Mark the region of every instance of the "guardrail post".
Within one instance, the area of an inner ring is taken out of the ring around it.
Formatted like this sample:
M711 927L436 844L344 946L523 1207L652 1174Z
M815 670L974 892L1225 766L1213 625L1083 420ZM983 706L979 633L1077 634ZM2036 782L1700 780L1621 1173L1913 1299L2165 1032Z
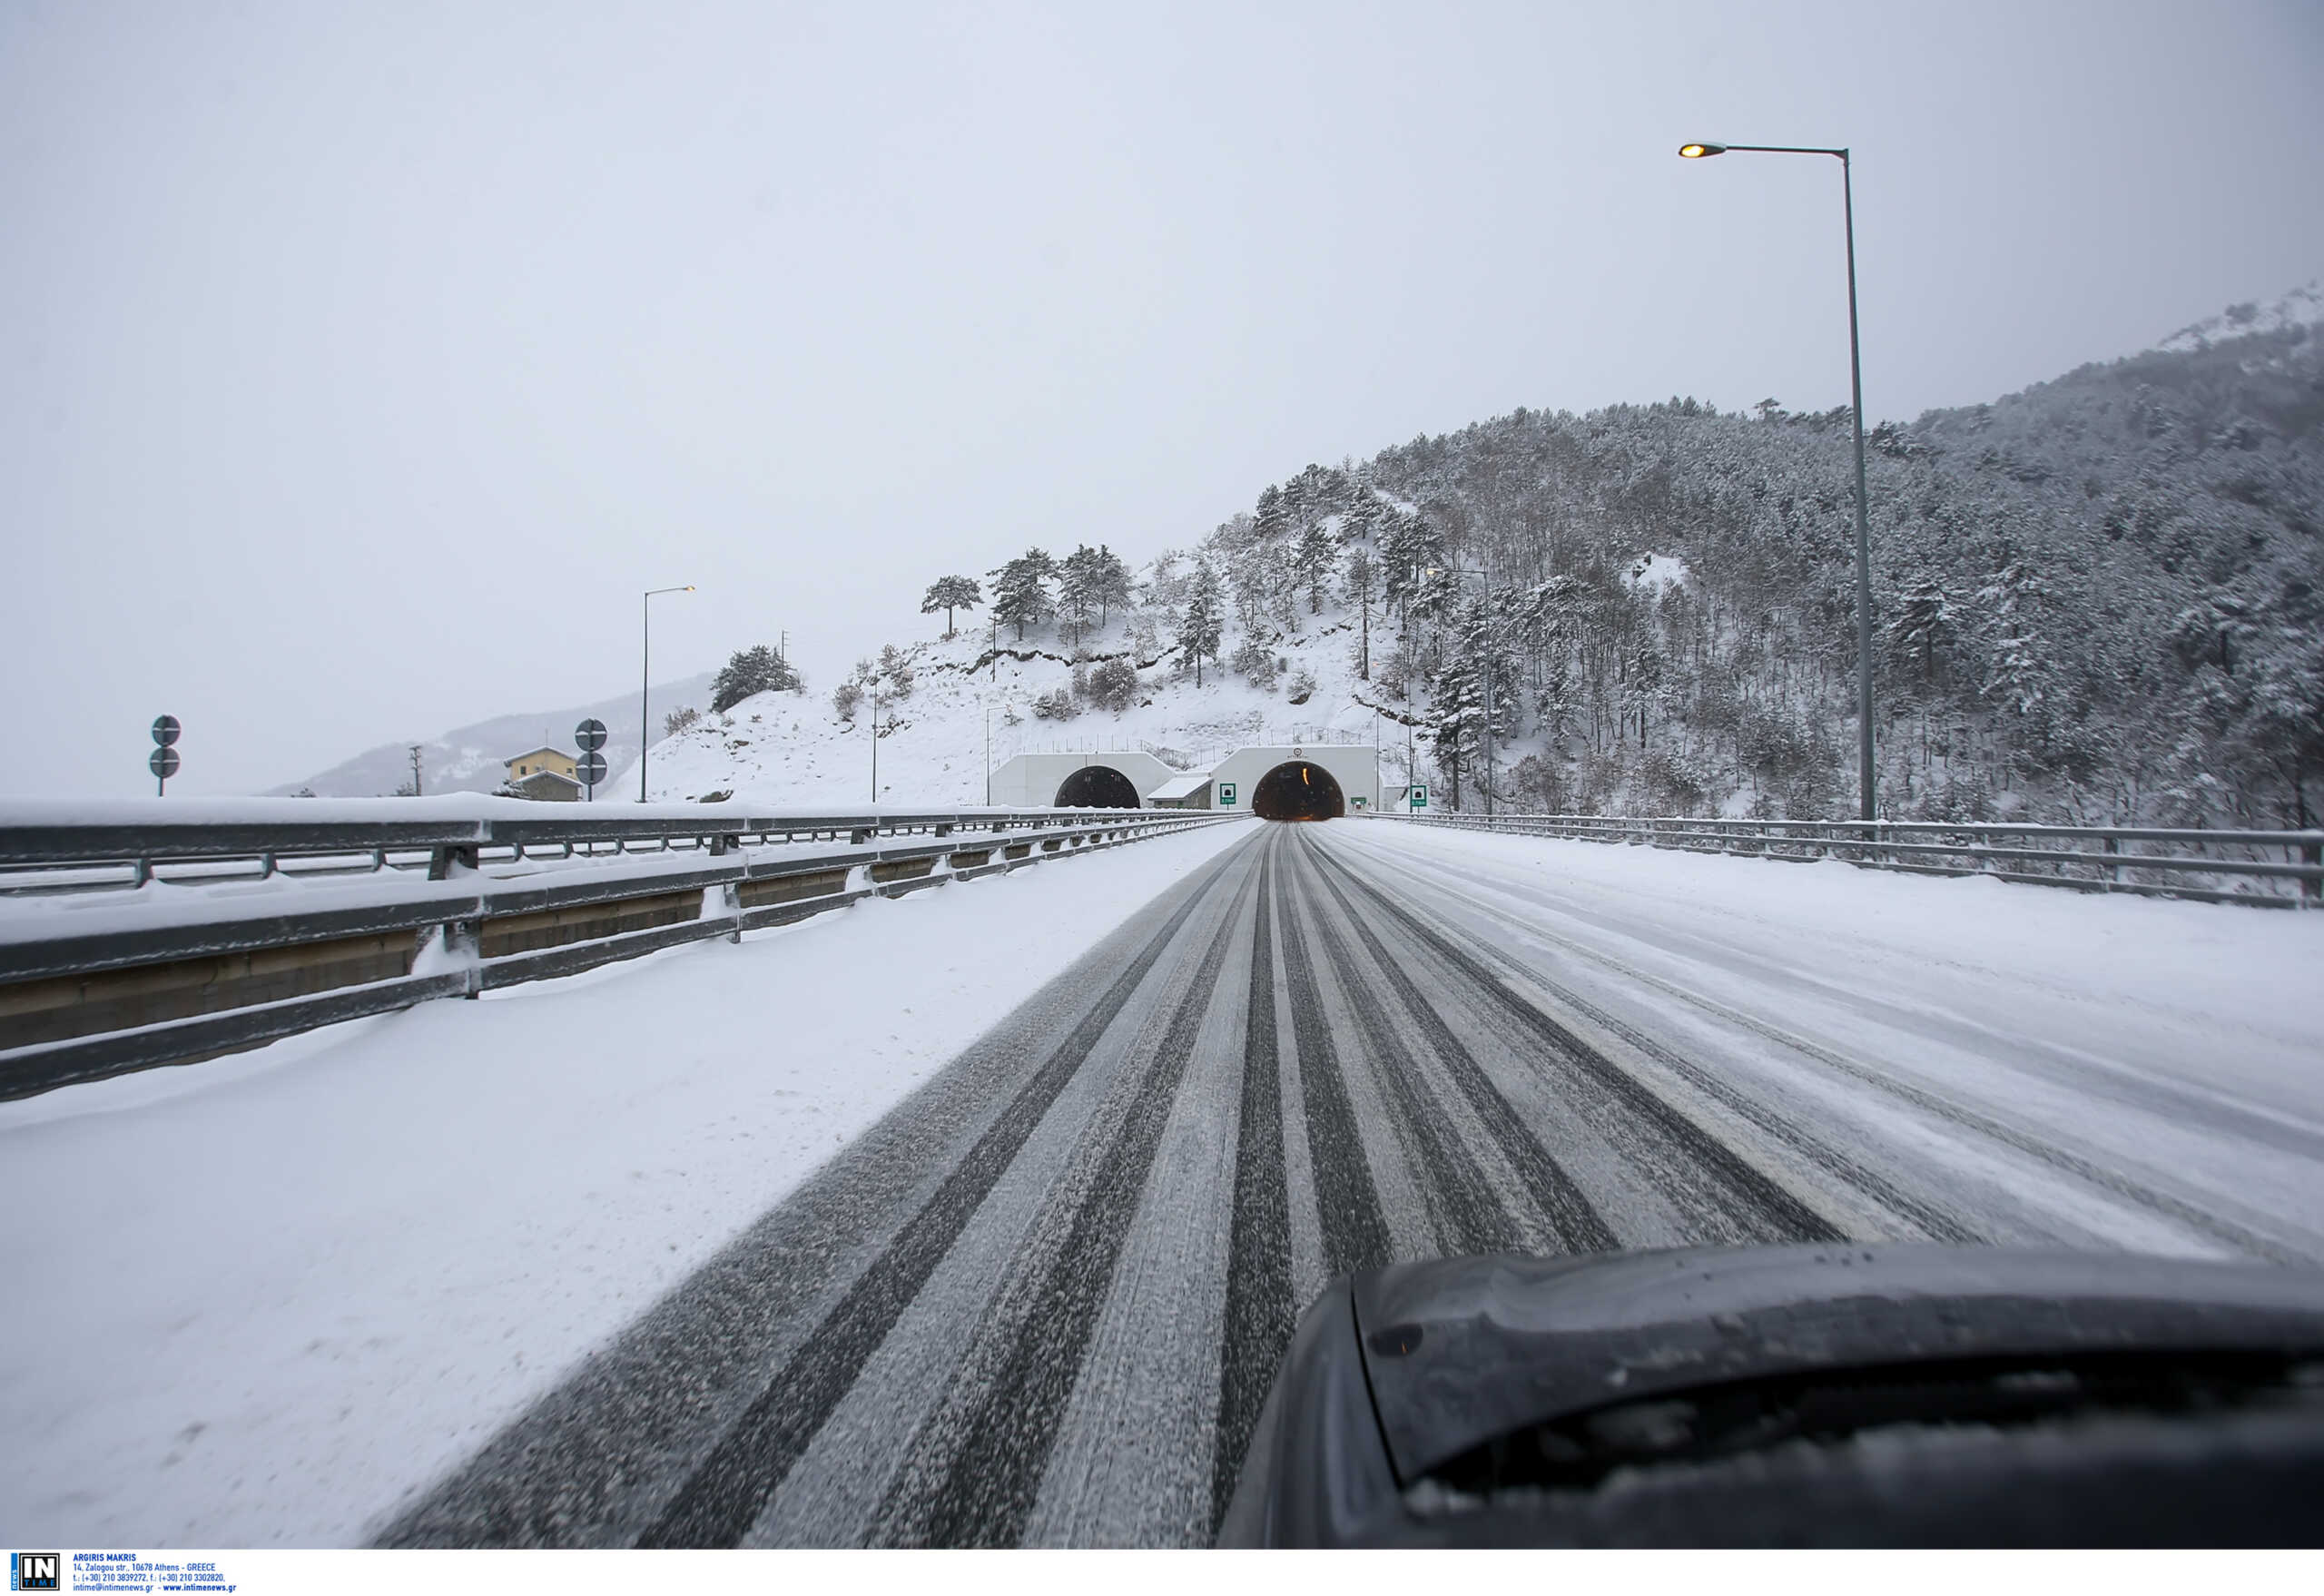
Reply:
M2299 848L2301 862L2312 871L2324 869L2324 836L2319 836L2304 842ZM2324 881L2311 874L2300 882L2299 901L2303 908L2324 902Z
M721 913L733 922L725 940L731 943L740 943L742 932L742 901L740 896L741 882L737 881L722 883L719 889L718 907ZM713 857L722 857L739 853L742 850L742 837L738 834L721 834L711 837L707 852ZM704 908L705 918L709 915L711 906L706 899Z
M477 844L438 847L431 852L428 878L432 881L448 880L453 868L478 869L480 849Z
M2103 852L2109 857L2105 869L2105 878L2112 888L2120 884L2122 879L2120 862L2118 839L2109 835L2103 841Z

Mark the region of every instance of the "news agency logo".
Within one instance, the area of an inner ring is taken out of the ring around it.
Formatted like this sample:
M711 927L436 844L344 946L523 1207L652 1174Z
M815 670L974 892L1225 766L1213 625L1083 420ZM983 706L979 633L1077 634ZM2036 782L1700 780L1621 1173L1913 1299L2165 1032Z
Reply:
M12 1552L10 1567L12 1591L59 1591L63 1589L60 1577L61 1553L52 1552Z

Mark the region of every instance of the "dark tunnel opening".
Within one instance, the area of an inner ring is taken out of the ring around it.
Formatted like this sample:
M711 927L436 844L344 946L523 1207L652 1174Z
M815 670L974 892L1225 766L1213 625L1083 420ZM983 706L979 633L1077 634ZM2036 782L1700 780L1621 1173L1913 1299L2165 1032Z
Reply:
M1140 796L1129 777L1113 766L1092 764L1073 772L1060 785L1052 803L1057 807L1078 807L1140 808Z
M1276 765L1262 776L1253 791L1252 810L1261 819L1278 821L1309 821L1336 818L1344 814L1346 807L1342 789L1332 773L1321 766L1301 759Z

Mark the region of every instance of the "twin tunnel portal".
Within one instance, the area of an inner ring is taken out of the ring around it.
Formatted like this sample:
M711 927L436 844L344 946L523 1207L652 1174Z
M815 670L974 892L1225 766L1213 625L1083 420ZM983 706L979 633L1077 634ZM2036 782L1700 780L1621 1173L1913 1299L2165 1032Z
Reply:
M1324 820L1344 816L1347 807L1341 785L1327 768L1306 760L1295 759L1275 765L1256 782L1251 796L1251 811L1261 819L1289 822ZM1110 765L1090 764L1070 773L1059 787L1052 803L1060 807L1141 807L1140 794L1128 776Z

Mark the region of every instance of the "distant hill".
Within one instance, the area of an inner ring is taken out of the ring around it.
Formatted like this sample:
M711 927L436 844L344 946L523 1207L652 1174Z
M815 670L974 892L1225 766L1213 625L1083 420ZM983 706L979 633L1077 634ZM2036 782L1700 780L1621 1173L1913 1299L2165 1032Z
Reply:
M573 730L581 720L594 716L606 723L609 737L605 750L610 773L633 772L639 747L639 697L633 694L570 708L501 715L448 731L422 744L423 787L427 793L493 792L504 779L503 761L542 744L574 751ZM372 748L306 780L271 790L267 795L295 795L302 790L325 797L389 795L409 779L409 744L389 744ZM712 675L707 673L653 686L649 708L657 742L664 715L681 706L709 707Z

